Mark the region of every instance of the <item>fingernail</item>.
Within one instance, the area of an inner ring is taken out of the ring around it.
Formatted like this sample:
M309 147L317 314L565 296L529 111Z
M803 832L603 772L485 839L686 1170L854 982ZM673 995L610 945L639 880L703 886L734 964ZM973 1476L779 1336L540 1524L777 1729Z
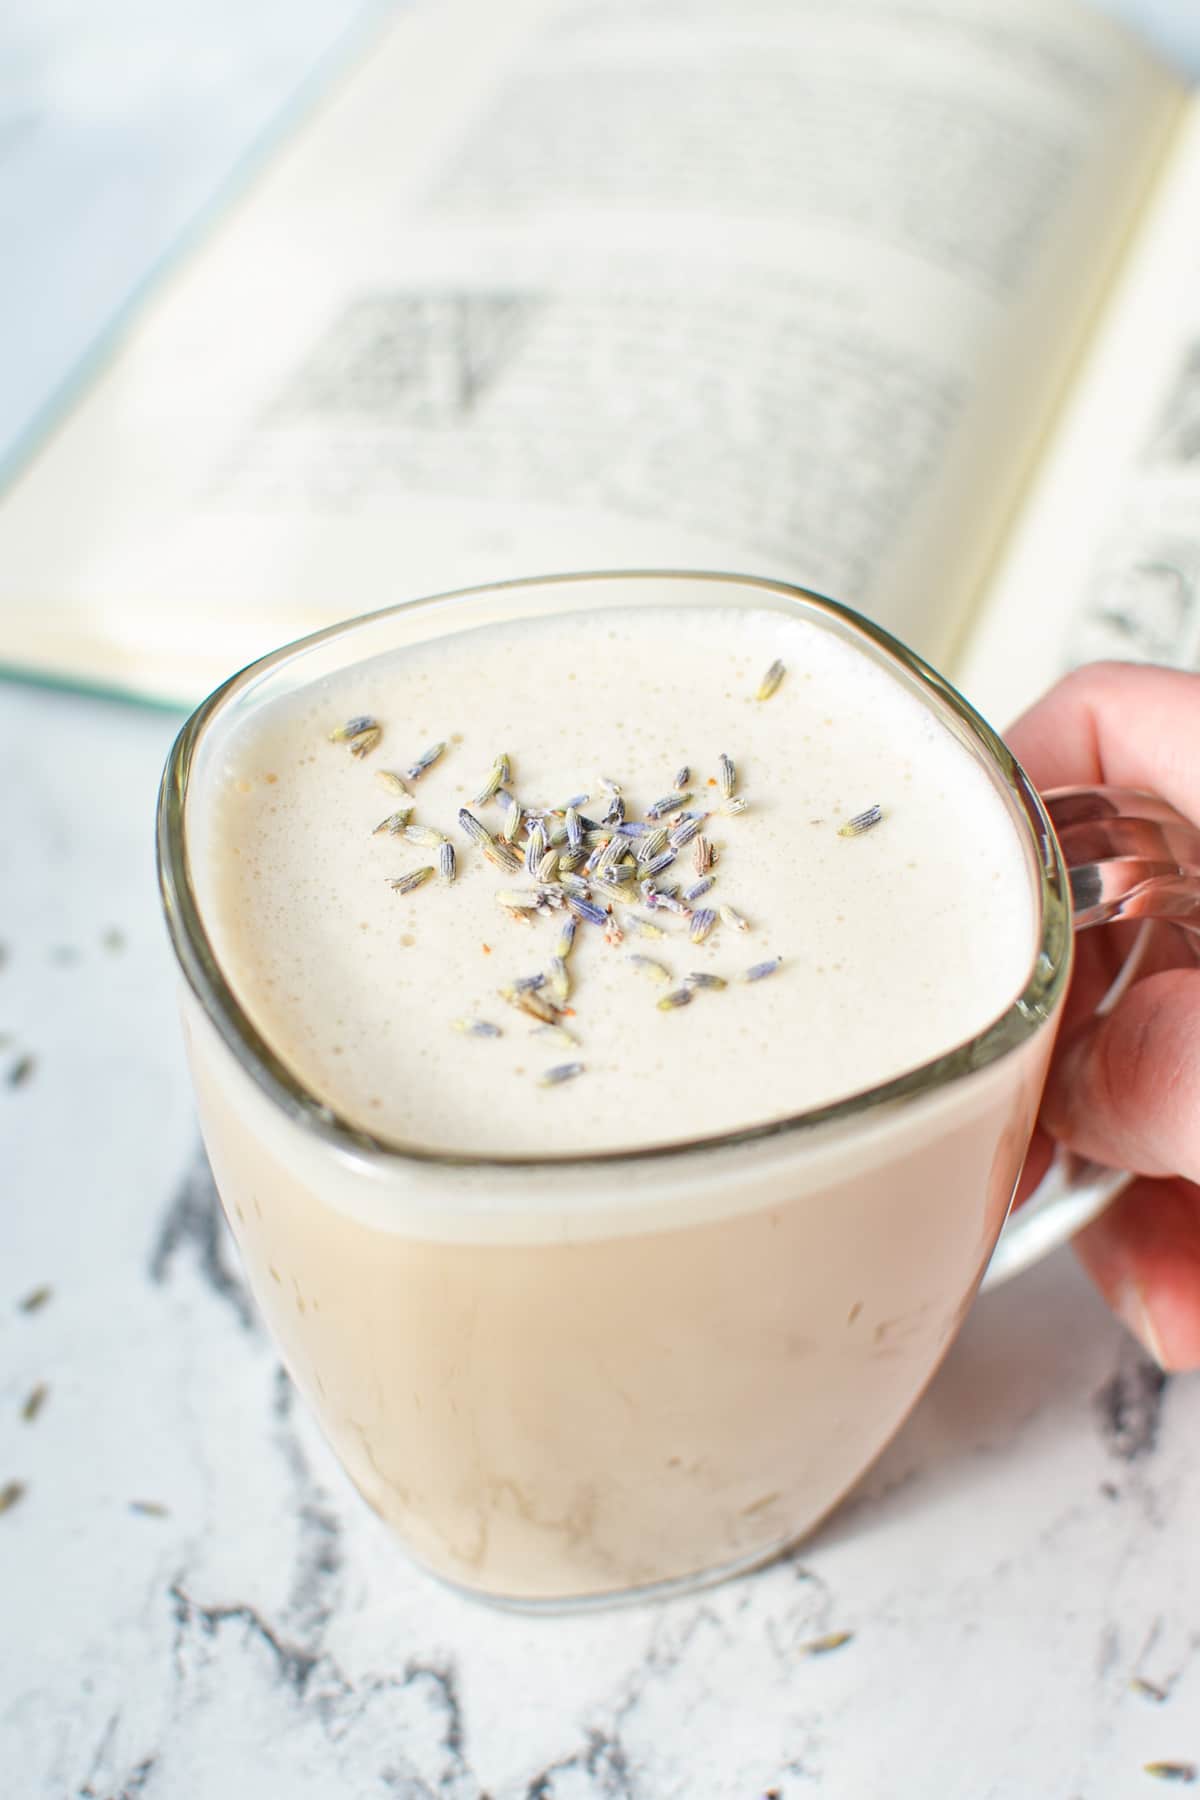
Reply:
M1141 1288L1135 1280L1127 1280L1120 1285L1115 1300L1114 1309L1122 1321L1153 1358L1160 1368L1166 1370L1168 1366L1159 1335L1156 1329L1152 1313Z

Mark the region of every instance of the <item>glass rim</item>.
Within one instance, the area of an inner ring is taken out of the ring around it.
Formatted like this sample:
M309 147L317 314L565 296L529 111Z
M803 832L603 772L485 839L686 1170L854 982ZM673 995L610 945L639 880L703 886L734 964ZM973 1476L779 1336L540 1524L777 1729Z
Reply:
M354 1161L505 1171L582 1170L656 1162L815 1132L818 1128L874 1118L886 1109L924 1097L998 1062L1035 1036L1053 1015L1069 980L1072 936L1069 878L1053 827L1040 797L1003 740L952 684L899 639L850 607L806 588L774 578L728 572L654 568L586 571L518 577L413 598L343 620L276 648L233 674L202 701L179 731L164 767L157 805L157 870L169 939L183 979L234 1059L271 1103L311 1133ZM647 581L713 583L774 593L826 618L895 665L984 755L1030 838L1040 928L1026 983L1006 1009L975 1036L898 1076L819 1106L744 1127L660 1143L598 1150L517 1155L440 1149L369 1132L320 1099L275 1051L247 1015L220 966L202 919L192 876L186 819L189 784L200 741L228 704L253 683L315 647L422 607L479 596L567 585Z

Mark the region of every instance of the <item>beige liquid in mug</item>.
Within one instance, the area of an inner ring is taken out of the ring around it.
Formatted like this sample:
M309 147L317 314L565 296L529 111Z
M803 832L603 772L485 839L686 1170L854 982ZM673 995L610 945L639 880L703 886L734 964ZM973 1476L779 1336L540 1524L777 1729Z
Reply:
M1038 930L1028 849L996 784L916 693L831 628L769 609L669 605L605 609L488 625L382 656L263 705L225 738L188 802L193 869L206 928L225 977L263 1039L313 1095L372 1138L452 1157L551 1159L679 1145L784 1119L889 1081L974 1037L1006 1010L1027 982ZM809 1527L834 1501L915 1398L948 1341L1010 1195L1049 1046L1041 1040L906 1110L838 1127L628 1163L460 1168L418 1159L372 1184L274 1117L188 997L190 1040L209 1152L253 1283L294 1375L364 1494L424 1561L453 1580L517 1599L634 1588L752 1559ZM571 860L564 805L574 799L585 838L571 869L499 869L459 821L462 807L503 840L515 799L559 854ZM676 855L643 891L644 866L610 882L586 865L615 831L630 863L654 829ZM376 828L393 812L454 845L455 876L392 887L442 857L436 842ZM330 733L364 716L383 728L364 756ZM582 909L557 904L560 872L590 883ZM497 757L508 758L501 792L477 802ZM405 774L435 742L446 746L424 773ZM770 697L757 697L773 663L785 669Z

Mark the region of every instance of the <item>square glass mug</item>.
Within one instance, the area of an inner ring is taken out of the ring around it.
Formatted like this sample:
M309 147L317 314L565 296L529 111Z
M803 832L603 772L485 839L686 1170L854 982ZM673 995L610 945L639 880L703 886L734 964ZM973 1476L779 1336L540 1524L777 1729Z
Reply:
M631 573L518 581L398 606L330 629L263 658L218 689L184 726L164 772L158 818L160 885L181 975L183 1022L206 1148L252 1290L290 1372L354 1483L419 1561L461 1588L515 1604L550 1606L688 1585L756 1566L804 1535L836 1504L896 1432L937 1368L987 1270L1007 1273L1078 1227L1122 1181L1109 1171L1059 1172L1001 1233L1029 1141L1071 965L1073 888L1076 926L1119 916L1196 913L1195 833L1153 797L1075 790L1052 800L1072 870L1043 804L999 738L938 675L888 634L838 604L778 582L710 575ZM1025 845L1036 924L1025 988L983 1033L894 1080L792 1118L661 1148L530 1157L455 1155L369 1136L307 1090L255 1028L222 974L205 927L205 868L195 849L197 799L236 727L262 706L373 656L502 621L622 605L773 609L814 620L850 641L920 699L988 773Z

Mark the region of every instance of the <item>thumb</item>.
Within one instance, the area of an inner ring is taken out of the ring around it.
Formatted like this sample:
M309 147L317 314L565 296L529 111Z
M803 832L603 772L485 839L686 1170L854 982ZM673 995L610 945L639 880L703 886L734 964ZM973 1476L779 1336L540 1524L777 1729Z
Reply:
M1170 969L1136 981L1111 1014L1091 1021L1056 1051L1043 1101L1042 1122L1069 1150L1109 1166L1152 1177L1182 1174L1193 1182L1200 1181L1200 969Z

